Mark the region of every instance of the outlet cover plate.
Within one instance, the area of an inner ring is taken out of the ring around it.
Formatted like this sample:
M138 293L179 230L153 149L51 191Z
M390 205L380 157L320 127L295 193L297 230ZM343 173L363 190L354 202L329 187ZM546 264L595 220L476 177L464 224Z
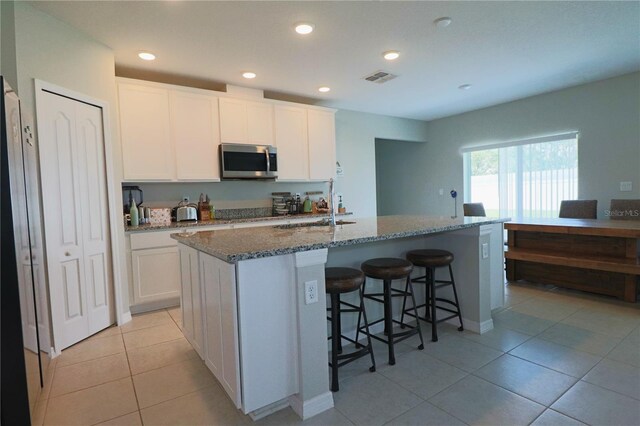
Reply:
M316 303L318 302L318 284L316 280L311 281L304 282L305 300L305 305Z

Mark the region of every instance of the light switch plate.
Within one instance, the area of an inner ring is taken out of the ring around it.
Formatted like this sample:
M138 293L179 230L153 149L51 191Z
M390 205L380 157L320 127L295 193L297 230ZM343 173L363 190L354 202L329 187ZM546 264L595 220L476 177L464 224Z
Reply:
M624 191L624 192L628 191L632 191L632 182L628 181L624 182L620 182L620 191Z

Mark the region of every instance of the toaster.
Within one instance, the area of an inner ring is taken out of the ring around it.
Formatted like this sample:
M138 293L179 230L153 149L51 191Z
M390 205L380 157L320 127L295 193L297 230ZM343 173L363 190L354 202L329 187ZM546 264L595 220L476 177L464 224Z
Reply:
M176 208L175 219L177 222L188 221L197 221L197 211L195 207L189 206L181 206Z

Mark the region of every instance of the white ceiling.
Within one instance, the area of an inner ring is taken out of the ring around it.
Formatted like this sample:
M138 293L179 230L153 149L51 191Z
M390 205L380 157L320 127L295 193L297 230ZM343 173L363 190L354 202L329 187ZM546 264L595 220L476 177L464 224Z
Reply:
M77 28L113 49L117 66L146 69L319 99L320 104L337 108L428 120L476 109L562 88L640 70L640 2L562 2L558 1L458 2L324 2L308 1L286 2L200 2L178 1L139 2L46 1L30 3L35 7ZM364 81L362 77L378 70L392 72L400 77L381 85ZM315 32L304 37L293 32L293 24L300 21L315 23ZM150 50L158 56L156 61L147 64L136 57L139 50ZM441 16L450 16L454 21L448 28L437 28L432 21ZM382 51L399 50L402 56L394 62L384 61ZM259 76L250 82L239 75L246 70L255 71ZM328 84L332 90L327 94L318 94L317 87ZM473 84L470 90L459 90L458 85Z

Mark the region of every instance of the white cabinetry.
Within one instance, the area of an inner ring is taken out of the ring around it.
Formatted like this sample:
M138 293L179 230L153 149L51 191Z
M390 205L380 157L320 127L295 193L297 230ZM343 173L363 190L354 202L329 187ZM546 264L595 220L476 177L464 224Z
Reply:
M273 108L272 104L264 102L255 102L231 98L220 98L220 137L222 143L239 143L272 145L274 140L273 129Z
M171 231L135 234L131 235L131 259L133 286L133 304L137 305L152 302L156 302L167 299L175 299L179 298L180 280L179 257L176 241L170 238Z
M315 180L326 181L335 176L336 165L335 142L335 113L327 111L309 109L307 113L309 153L309 176L310 180Z
M219 180L219 168L218 149L220 141L218 98L200 92L173 90L160 85L156 86L147 83L137 84L119 81L118 85L123 161L123 176L125 181L188 181L201 180L212 181Z
M118 83L121 137L123 156L123 172L125 180L170 180L174 178L175 172L174 156L170 133L169 93L167 89L132 84Z
M198 252L183 245L179 245L181 285L181 300L182 322L183 334L194 348L200 357L204 359L204 323L202 313L202 290L200 285L200 281L198 259Z
M216 97L177 91L173 90L170 97L171 127L171 134L175 152L176 178L180 180L214 180L219 179L219 140L218 98Z
M205 322L205 348L204 352L206 364L216 377L232 400L237 408L241 407L240 377L238 341L236 289L235 269L234 265L223 262L216 258L201 252L199 253L200 283L204 297L203 305Z
M307 129L307 111L305 108L289 106L275 105L275 125L276 143L278 150L278 181L288 180L301 181L309 179L309 159Z

